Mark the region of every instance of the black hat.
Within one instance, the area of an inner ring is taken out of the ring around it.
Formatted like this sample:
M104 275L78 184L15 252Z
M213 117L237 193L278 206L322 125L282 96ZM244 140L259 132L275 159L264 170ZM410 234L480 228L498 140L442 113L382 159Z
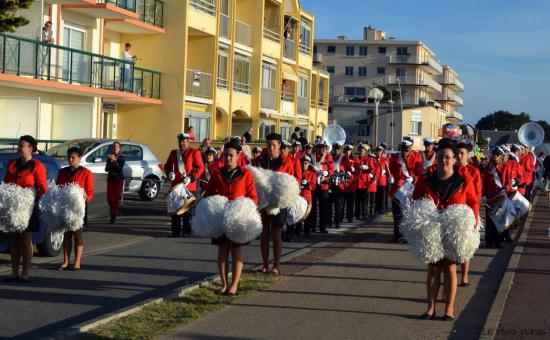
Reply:
M282 148L289 148L293 145L292 144L284 140L282 142Z
M301 162L305 162L306 161L310 163L312 162L311 157L306 155L304 155L300 158Z
M298 141L294 141L292 144L293 147L297 147L303 145Z
M313 147L313 145L308 143L308 145L307 143L304 147L304 149L312 149Z
M274 133L270 133L266 138L266 140L276 140L280 142L282 142L282 136L280 134L276 133L272 132Z
M341 149L341 145L338 143L334 143L332 146L333 149Z
M349 144L347 144L344 146L344 150L346 151L349 150L353 150L353 146Z
M30 144L33 150L33 152L36 152L37 150L37 142L35 138L29 135L24 135L19 138L19 141L24 141Z
M451 139L447 138L443 138L445 139L441 139L438 144L438 150L448 149L452 149L453 153L455 150L456 152L457 144L456 140Z
M456 149L460 149L463 148L469 150L467 151L471 151L473 147L472 144L464 142L458 142L455 146Z
M217 153L215 149L211 147L207 147L205 151L204 150L205 154L211 153L215 155Z
M186 133L179 133L177 137L178 141L181 141L186 139L190 139L190 135Z
M236 149L239 153L242 149L242 146L234 139L232 139L224 145L224 150L230 148Z
M69 154L74 153L78 154L79 157L81 157L83 153L80 147L76 146L74 146L67 149L67 155L71 155Z
M261 153L262 151L262 149L260 147L256 146L252 149L253 154L254 153Z

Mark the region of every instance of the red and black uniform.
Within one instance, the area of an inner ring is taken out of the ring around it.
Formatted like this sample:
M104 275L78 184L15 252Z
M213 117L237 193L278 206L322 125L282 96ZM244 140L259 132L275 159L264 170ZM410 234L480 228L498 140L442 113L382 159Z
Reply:
M110 214L112 220L117 216L124 184L124 175L123 170L125 163L125 157L119 154L115 156L115 160L107 159L105 170L108 173L107 178L107 199L110 209Z
M344 216L344 192L345 184L342 180L341 174L345 172L345 168L342 163L344 156L343 154L336 154L336 153L332 155L333 161L333 167L335 174L338 173L341 175L332 181L331 181L329 198L330 200L330 207L329 209L330 213L334 212L334 214L332 215L335 228L339 228L340 224L343 220ZM329 223L330 225L330 218Z
M369 187L373 190L371 175L374 179L373 170L373 159L368 156L356 158L354 164L356 181L355 208L355 217L358 219L365 219L369 212L369 201L370 203ZM374 188L376 188L376 183L374 183ZM374 197L376 189L374 189Z
M383 157L379 158L373 158L373 163L374 173L376 177L377 181L377 187L375 201L376 199L375 209L376 213L380 214L385 212L386 201L388 186L389 166L387 158Z
M499 201L498 194L507 193L508 190L504 180L504 174L505 166L502 164L495 166L490 164L484 168L482 179L482 195L487 199L486 214L485 221L486 225L485 242L487 246L493 246L500 247L501 245L499 233L490 216L496 203ZM512 190L510 186L509 189Z
M247 197L253 200L257 205L258 201L258 197L252 173L246 168L238 165L235 169L231 170L224 167L220 169L215 170L211 175L210 181L207 186L204 195L204 197L219 195L226 197L230 200L234 200L240 197ZM218 245L225 245L228 241L227 237L224 235L220 237L212 239L212 243Z
M94 180L92 172L84 167L80 166L73 170L70 166L63 168L59 171L56 183L58 185L74 184L77 185L84 190L85 194L85 198L86 206L84 220L84 227L88 226L87 225L87 205L92 199L94 195Z
M197 182L204 172L204 165L200 151L190 147L183 151L179 149L171 151L167 160L164 166L164 170L167 175L171 172L175 173L175 178L172 182L171 187L173 187L184 181L186 177L190 179L190 181L186 186L191 193L195 194L197 189ZM184 235L192 233L191 228L190 221L192 214L192 209L181 215L175 215L171 216L171 221L172 237L178 237L181 233ZM178 152L181 152L181 160L185 169L179 169Z
M353 156L349 157L345 154L340 164L340 169L345 172L351 177L346 179L346 180L343 184L344 198L345 202L346 218L349 224L353 221L355 201L355 195L357 187L357 183L355 179L355 171L354 162L355 160Z
M34 159L25 162L19 158L8 162L6 173L3 181L6 183L12 183L24 188L31 188L35 190L36 194L36 202L47 190L47 171L45 165L38 160ZM35 204L32 214L27 227L26 232L38 232L40 223L39 220L39 215L38 204Z
M510 180L516 180L518 181L511 184L515 187L517 186L517 190L521 195L525 196L526 184L526 173L524 167L521 165L517 156L511 156L506 164L508 168L508 172Z
M525 174L525 180L526 188L524 197L525 196L529 201L531 197L531 193L533 189L534 177L536 170L536 158L534 154L528 153L520 157L520 164L524 168Z
M324 154L315 154L312 160L314 166L318 172L318 184L316 188L313 192L313 198L311 215L313 215L313 232L316 225L317 212L319 211L319 230L325 234L327 226L330 222L330 217L331 211L330 207L329 192L330 187L329 180L334 173L334 168L332 156L328 153ZM328 173L327 176L323 176L319 181L319 174L325 171Z
M317 186L317 173L310 164L310 168L302 172L302 181L300 182L300 186L301 190L300 195L306 199L309 205L312 205L312 201L313 197L312 193L314 192ZM304 222L305 226L304 231L307 234L309 234L313 227L315 222L311 213L310 213ZM297 235L300 235L302 228L302 223L298 223L296 226L295 231Z

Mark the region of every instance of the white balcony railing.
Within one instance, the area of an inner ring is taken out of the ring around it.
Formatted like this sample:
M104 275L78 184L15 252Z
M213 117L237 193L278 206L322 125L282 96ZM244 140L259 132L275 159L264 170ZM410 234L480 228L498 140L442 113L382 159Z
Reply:
M228 90L229 88L229 81L227 79L221 78L217 78L217 87L220 89Z
M395 54L397 55L392 55L388 56L390 64L402 64L421 65L425 65L430 67L434 70L440 75L443 71L443 67L432 57L425 57L421 58L415 55L401 55Z
M189 4L191 8L207 14L215 17L216 7L214 3L213 0L190 0Z
M238 92L246 94L250 94L251 85L250 84L246 84L234 81L233 84L233 90L236 92Z
M252 38L251 25L248 24L244 22L237 20L236 21L236 36L235 38L238 43L248 46L252 46Z
M323 110L328 111L328 102L326 101L322 98L321 97L318 101L318 109L322 109Z
M308 45L300 44L299 48L300 52L304 54L309 54L307 55L311 54L311 49Z
M276 110L277 108L277 90L268 88L262 88L262 90L261 107Z
M295 41L285 38L284 41L284 57L294 60L296 60L295 47Z
M436 81L430 78L420 79L415 76L400 76L390 75L385 82L386 84L393 85L407 85L424 86L428 86L439 92L443 91L442 90L442 85Z
M283 91L281 95L281 100L284 101L290 102L294 102L295 96L293 92L291 92Z
M228 16L224 14L220 14L220 18L219 35L226 38L230 39L231 38L230 31L230 27L229 16Z
M308 111L308 101L307 97L304 97L298 96L298 105L297 112L298 114L307 115Z
M274 28L277 29L277 32L267 28L264 28L263 30L263 34L265 38L275 42L278 43L280 43L280 39L281 37L280 33L276 33L278 32L278 28Z
M313 110L314 109L317 107L317 100L313 99L311 99L310 102L310 106Z
M448 93L443 96L441 100L446 101L453 101L462 106L463 104L463 99L455 94L451 93Z
M211 99L212 97L212 75L201 71L197 70L188 69L186 77L186 95L202 98Z

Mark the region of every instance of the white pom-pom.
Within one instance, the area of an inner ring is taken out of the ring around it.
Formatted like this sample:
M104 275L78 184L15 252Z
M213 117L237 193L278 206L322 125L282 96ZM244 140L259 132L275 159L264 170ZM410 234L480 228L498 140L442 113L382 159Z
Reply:
M299 196L300 190L298 183L296 178L286 173L277 172L273 172L270 180L271 190L269 200L270 198L270 206L275 207L282 209L291 207L295 203Z
M441 239L441 226L439 221L437 208L432 200L428 199L421 199L412 203L409 209L404 212L404 216L400 228L401 232L408 243L409 250L423 263L434 263L442 259L445 255Z
M257 193L258 197L258 209L261 210L266 207L269 203L269 198L271 190L270 186L269 177L272 171L263 169L258 167L248 166L247 168L252 172Z
M60 217L59 195L60 189L53 181L48 181L48 189L46 193L40 198L39 202L40 216L40 220L46 229L56 232L63 231L63 224Z
M224 212L228 203L228 199L226 197L219 195L213 195L200 200L195 210L195 213L191 222L191 226L197 235L203 237L212 237L216 238L221 236L224 234L223 219Z
M55 232L68 231L75 231L79 230L83 227L85 212L85 191L77 185L72 183L61 186L57 186L54 182L49 182L48 191L41 198L39 202L39 206L41 214L40 217L41 221L47 229Z
M23 188L14 184L0 182L0 230L7 232L16 232L21 233L27 228L33 209L35 202L35 195L34 190L27 188Z
M227 204L223 218L223 222L225 234L231 241L239 244L243 244L253 240L262 232L262 224L260 215L257 210L257 207L254 201L246 197L241 197L231 201Z
M450 206L441 212L440 219L442 224L443 234L442 238L445 251L445 257L453 262L462 263L472 258L480 243L479 231L473 227L476 223L475 216L471 208L463 204Z
M302 220L307 211L308 205L308 203L306 199L301 196L298 196L298 197L294 204L289 208L287 217L287 221L286 221L288 225L293 225L297 223L301 220Z

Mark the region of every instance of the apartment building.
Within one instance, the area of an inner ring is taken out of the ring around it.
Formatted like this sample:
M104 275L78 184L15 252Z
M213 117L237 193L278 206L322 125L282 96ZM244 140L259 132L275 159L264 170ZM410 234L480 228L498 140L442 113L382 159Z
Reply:
M446 121L461 121L463 116L456 110L464 104L458 93L464 91L464 86L458 79L457 73L450 66L442 66L437 60L433 51L420 41L405 41L386 36L386 32L365 26L362 40L349 40L344 37L337 39L323 39L315 40L314 49L314 65L331 73L330 98L331 113L328 119L336 123L345 121L350 127L347 132L351 136L372 138L374 134L366 131L373 128L374 104L368 97L369 90L375 87L385 87L387 94L380 104L380 112L391 111L397 112L403 110L402 116L406 116L406 109L429 107L435 108L430 112L438 112L434 120L439 121L439 117L443 115ZM353 125L349 121L349 116L358 116L363 125L367 121L367 127L360 129L358 124Z
M31 133L41 139L66 139L82 137L105 137L138 140L149 144L161 160L175 144L175 136L192 125L198 138L221 139L228 135L238 135L253 126L255 139L263 139L269 132L276 131L289 138L293 127L300 126L311 135L321 133L327 125L329 74L312 66L314 16L301 8L298 0L192 0L174 1L148 0L40 0L24 13L32 21L29 25L19 28L15 34L0 34L0 120L8 122L0 127L0 138L13 138L22 133ZM53 22L54 44L40 42L40 29L47 20ZM135 63L122 59L126 42L131 43L130 54L138 57Z

